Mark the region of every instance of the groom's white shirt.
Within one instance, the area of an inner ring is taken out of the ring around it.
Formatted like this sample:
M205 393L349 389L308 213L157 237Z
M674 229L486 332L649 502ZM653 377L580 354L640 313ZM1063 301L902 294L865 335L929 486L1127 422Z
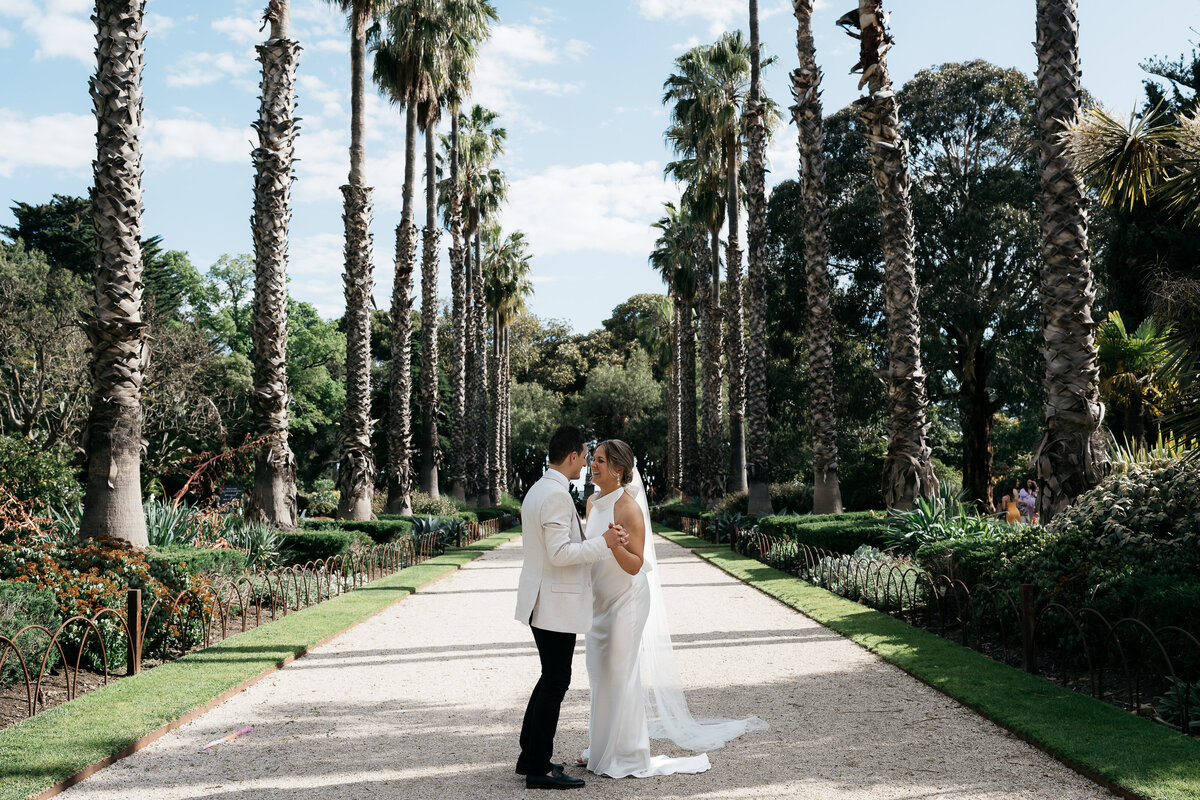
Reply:
M603 538L583 541L581 524L569 491L569 481L563 473L551 468L529 490L522 505L523 564L519 584L515 618L522 623L546 630L579 634L588 632L592 621L591 565L608 556L608 546Z

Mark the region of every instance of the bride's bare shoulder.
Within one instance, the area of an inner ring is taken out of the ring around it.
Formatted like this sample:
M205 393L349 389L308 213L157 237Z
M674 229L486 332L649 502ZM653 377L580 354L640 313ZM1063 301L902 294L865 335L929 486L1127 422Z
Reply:
M627 493L623 493L618 499L614 506L614 518L618 521L636 519L641 522L641 511L635 499Z

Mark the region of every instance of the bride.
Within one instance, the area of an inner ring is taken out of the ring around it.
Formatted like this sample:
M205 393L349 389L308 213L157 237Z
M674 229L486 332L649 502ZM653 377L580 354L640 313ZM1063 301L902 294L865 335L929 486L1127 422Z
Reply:
M586 637L586 662L591 691L589 746L579 761L591 772L617 778L705 772L711 765L704 750L715 748L749 730L766 729L761 719L696 721L689 712L675 664L665 614L644 487L637 472L631 447L621 440L608 440L597 446L590 468L600 494L589 497L585 538L601 537L610 526L622 526L628 535L628 544L611 550L612 556L592 565L593 623ZM666 738L700 755L678 758L650 755L649 737Z

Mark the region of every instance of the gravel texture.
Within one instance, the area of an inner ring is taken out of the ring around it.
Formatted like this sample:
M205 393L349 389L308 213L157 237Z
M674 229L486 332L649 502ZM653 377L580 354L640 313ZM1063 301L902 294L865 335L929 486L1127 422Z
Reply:
M339 637L191 723L64 793L71 800L210 798L249 800L387 798L422 800L524 796L524 783L513 771L520 721L538 666L530 631L511 619L522 552L518 540L485 555ZM658 538L660 564L679 662L696 716L760 715L771 730L751 733L709 754L714 767L708 773L615 781L567 768L588 782L575 796L681 798L1044 798L1058 800L1114 796L998 727L836 634L721 572L678 546ZM571 763L586 744L588 690L580 636L571 689L564 704L555 758ZM255 731L203 753L199 747L247 724ZM655 742L654 753L684 754L668 742Z

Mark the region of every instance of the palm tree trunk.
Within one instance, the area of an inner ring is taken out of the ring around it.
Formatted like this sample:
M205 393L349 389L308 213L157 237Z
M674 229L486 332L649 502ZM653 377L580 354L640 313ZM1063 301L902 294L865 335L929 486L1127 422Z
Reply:
M506 324L503 334L503 353L502 372L504 388L504 418L503 435L504 477L502 487L504 491L512 494L515 474L512 451L512 390L509 328Z
M884 465L883 486L884 500L889 508L910 509L918 497L932 497L938 485L931 464L931 450L927 443L928 422L926 416L928 404L922 360L918 298L914 260L914 233L911 205L907 142L902 137L895 96L886 63L886 54L893 41L884 28L882 0L859 0L859 7L841 20L861 28L859 65L864 75L859 85L869 87L860 114L867 131L868 148L880 204L882 243L885 275L884 296L888 337L889 367L880 374L888 388L889 422L889 443Z
M367 14L355 3L351 21L352 39L351 56L352 70L350 170L347 184L341 187L344 199L345 253L344 289L346 304L345 318L347 342L346 373L346 404L341 426L340 457L337 478L339 493L338 517L363 521L371 518L375 475L375 461L371 444L370 331L370 308L372 284L371 225L371 189L365 186L365 154L364 150L366 31Z
M682 481L681 472L681 418L680 375L680 342L682 334L680 326L680 303L678 297L672 294L671 357L668 390L668 435L666 484L669 496L675 496L679 493Z
M387 475L387 511L391 514L411 514L412 469L411 370L411 332L412 287L416 249L416 232L414 208L417 123L415 106L410 102L406 108L405 131L405 157L401 221L396 229L396 245L391 313L391 354L389 378L388 454Z
M503 407L501 374L501 335L500 316L498 311L492 310L492 343L490 363L490 376L489 383L492 389L491 403L489 412L490 454L488 464L488 473L489 503L493 506L499 505L502 476L502 445Z
M761 98L761 67L757 0L750 0L751 86L746 108L748 145L747 233L748 243L748 295L746 304L748 328L745 371L746 407L748 513L760 516L770 515L772 511L769 487L769 426L766 379L766 355L767 209L765 190L765 167L766 131Z
M466 500L466 474L468 462L467 409L467 350L468 320L466 295L467 289L467 265L469 253L463 246L462 213L462 195L459 183L458 142L458 110L455 106L451 111L449 225L451 240L449 251L451 271L453 347L450 372L451 392L451 404L452 450L450 459L451 473L451 495L459 500Z
M811 389L810 397L814 484L814 514L842 512L839 474L832 343L833 316L830 278L828 273L829 247L827 237L828 212L825 179L824 137L820 93L821 72L816 63L811 23L814 0L794 0L794 11L797 22L797 45L800 67L791 73L794 117L798 130L801 188L804 201L804 227L808 306L807 332Z
M710 234L711 242L705 250L712 266L707 280L701 282L701 302L703 313L701 320L703 351L701 362L702 399L701 406L702 421L701 438L701 479L700 492L702 503L706 508L710 507L725 494L726 482L723 472L723 441L722 376L722 312L720 295L719 235L713 230Z
M432 499L440 496L438 470L441 459L438 430L439 394L438 323L438 250L440 231L436 218L436 190L435 129L431 121L425 129L426 187L426 223L423 232L422 275L422 329L421 403L423 423L422 430L422 463L421 486Z
M262 67L260 112L256 127L260 145L252 151L255 174L254 214L251 221L255 248L256 280L252 327L253 339L254 391L252 398L257 436L268 437L255 454L254 485L246 500L245 518L264 521L273 526L290 529L297 525L296 486L296 463L288 441L287 324L287 256L294 141L296 134L294 86L299 44L288 38L289 0L276 0L266 10L272 28L268 40L256 48Z
M96 240L94 288L87 330L91 346L92 397L84 444L87 460L87 482L80 531L86 537L110 536L144 549L148 542L141 500L140 469L142 438L140 408L141 390L149 359L149 340L142 317L143 265L141 239L142 185L140 134L143 126L141 77L144 58L144 0L97 0L95 9L97 70L91 87L97 126L97 156L94 162L93 218Z
M681 441L680 487L685 497L694 498L698 496L698 477L697 472L699 463L696 370L696 336L693 311L693 298L689 297L680 305L680 437Z
M474 448L477 455L476 485L474 490L475 504L479 506L490 505L490 481L492 452L489 435L489 389L487 313L484 297L484 276L482 264L482 248L480 232L476 230L474 237L473 306L475 337L475 377L477 389L474 399Z
M728 230L726 250L726 296L723 308L726 331L725 345L728 368L729 393L730 465L727 492L747 491L747 476L745 430L745 393L746 389L743 284L739 230L739 185L740 143L737 134L731 134L726 141L727 159L727 208Z
M1041 301L1045 343L1047 414L1045 434L1035 451L1039 486L1037 509L1042 523L1048 522L1065 506L1101 481L1109 467L1100 428L1104 410L1099 398L1099 367L1094 342L1093 308L1096 294L1089 263L1087 221L1080 183L1063 152L1062 134L1077 117L1080 98L1077 3L1073 0L1037 0L1037 20L1039 163L1042 251Z

